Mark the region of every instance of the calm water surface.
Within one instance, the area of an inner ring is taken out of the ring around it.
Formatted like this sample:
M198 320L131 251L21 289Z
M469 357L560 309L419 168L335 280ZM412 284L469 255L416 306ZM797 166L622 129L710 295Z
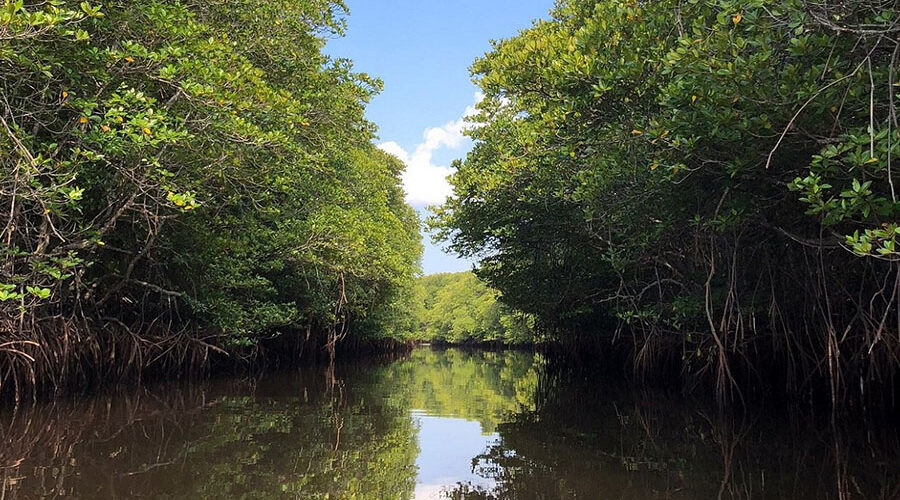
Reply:
M54 497L95 498L512 499L900 498L900 442L895 434L864 431L862 423L839 435L788 416L726 417L670 397L624 389L618 384L574 372L558 373L543 356L529 353L418 349L405 359L391 363L356 363L338 366L333 374L324 369L295 371L251 381L242 379L161 385L0 411L0 499Z

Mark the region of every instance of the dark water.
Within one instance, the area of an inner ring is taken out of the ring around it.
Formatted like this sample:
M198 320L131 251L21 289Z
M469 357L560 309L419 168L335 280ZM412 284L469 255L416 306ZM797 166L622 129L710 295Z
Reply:
M338 366L333 374L321 369L297 371L249 381L243 379L165 385L0 411L0 498L70 497L77 498L261 498L362 499L502 498L519 499L900 498L900 444L895 433L868 431L864 422L853 422L846 434L808 423L810 419L788 415L723 416L702 406L651 392L635 392L602 378L571 372L558 374L544 357L524 352L440 351L421 349L395 363L357 363Z

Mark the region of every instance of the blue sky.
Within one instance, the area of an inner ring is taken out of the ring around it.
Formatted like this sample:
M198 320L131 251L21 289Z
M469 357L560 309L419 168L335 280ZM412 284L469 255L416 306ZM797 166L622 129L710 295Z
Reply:
M553 0L347 0L350 13L347 37L330 41L326 50L333 56L353 59L355 70L383 78L385 89L368 107L367 117L379 126L378 146L402 159L408 165L404 181L408 201L423 215L425 205L437 203L447 194L448 186L444 180L452 160L463 157L472 144L461 135L462 119L477 99L477 87L471 82L469 67L475 59L491 49L490 40L506 38L531 25L532 20L546 17ZM426 274L470 269L472 264L445 253L435 246L426 235L423 267Z

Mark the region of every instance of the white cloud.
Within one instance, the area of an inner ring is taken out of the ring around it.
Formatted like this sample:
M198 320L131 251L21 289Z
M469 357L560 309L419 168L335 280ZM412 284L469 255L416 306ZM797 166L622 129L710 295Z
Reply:
M423 133L423 142L417 145L411 154L393 140L379 144L378 148L397 157L407 166L402 178L407 202L413 205L426 205L442 203L453 192L447 178L452 172L451 167L434 164L433 157L435 152L442 149L459 149L465 142L464 131L469 124L464 119L476 113L475 105L466 108L462 118L439 127L427 128ZM479 93L475 93L475 103L479 102L484 97Z

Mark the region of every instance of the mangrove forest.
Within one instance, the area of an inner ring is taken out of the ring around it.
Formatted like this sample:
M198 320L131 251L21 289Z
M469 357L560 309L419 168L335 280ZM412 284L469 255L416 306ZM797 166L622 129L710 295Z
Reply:
M230 498L387 499L900 498L900 0L463 0L455 2L322 0L0 0L0 498ZM411 116L442 113L440 102L458 94L449 73L462 74L477 96L460 120L425 129L421 144L405 151ZM406 85L392 98L391 84L415 80L427 106ZM544 15L523 24L513 14L537 6ZM452 266L437 267L429 252L441 249ZM470 66L459 71L451 63L462 53Z

